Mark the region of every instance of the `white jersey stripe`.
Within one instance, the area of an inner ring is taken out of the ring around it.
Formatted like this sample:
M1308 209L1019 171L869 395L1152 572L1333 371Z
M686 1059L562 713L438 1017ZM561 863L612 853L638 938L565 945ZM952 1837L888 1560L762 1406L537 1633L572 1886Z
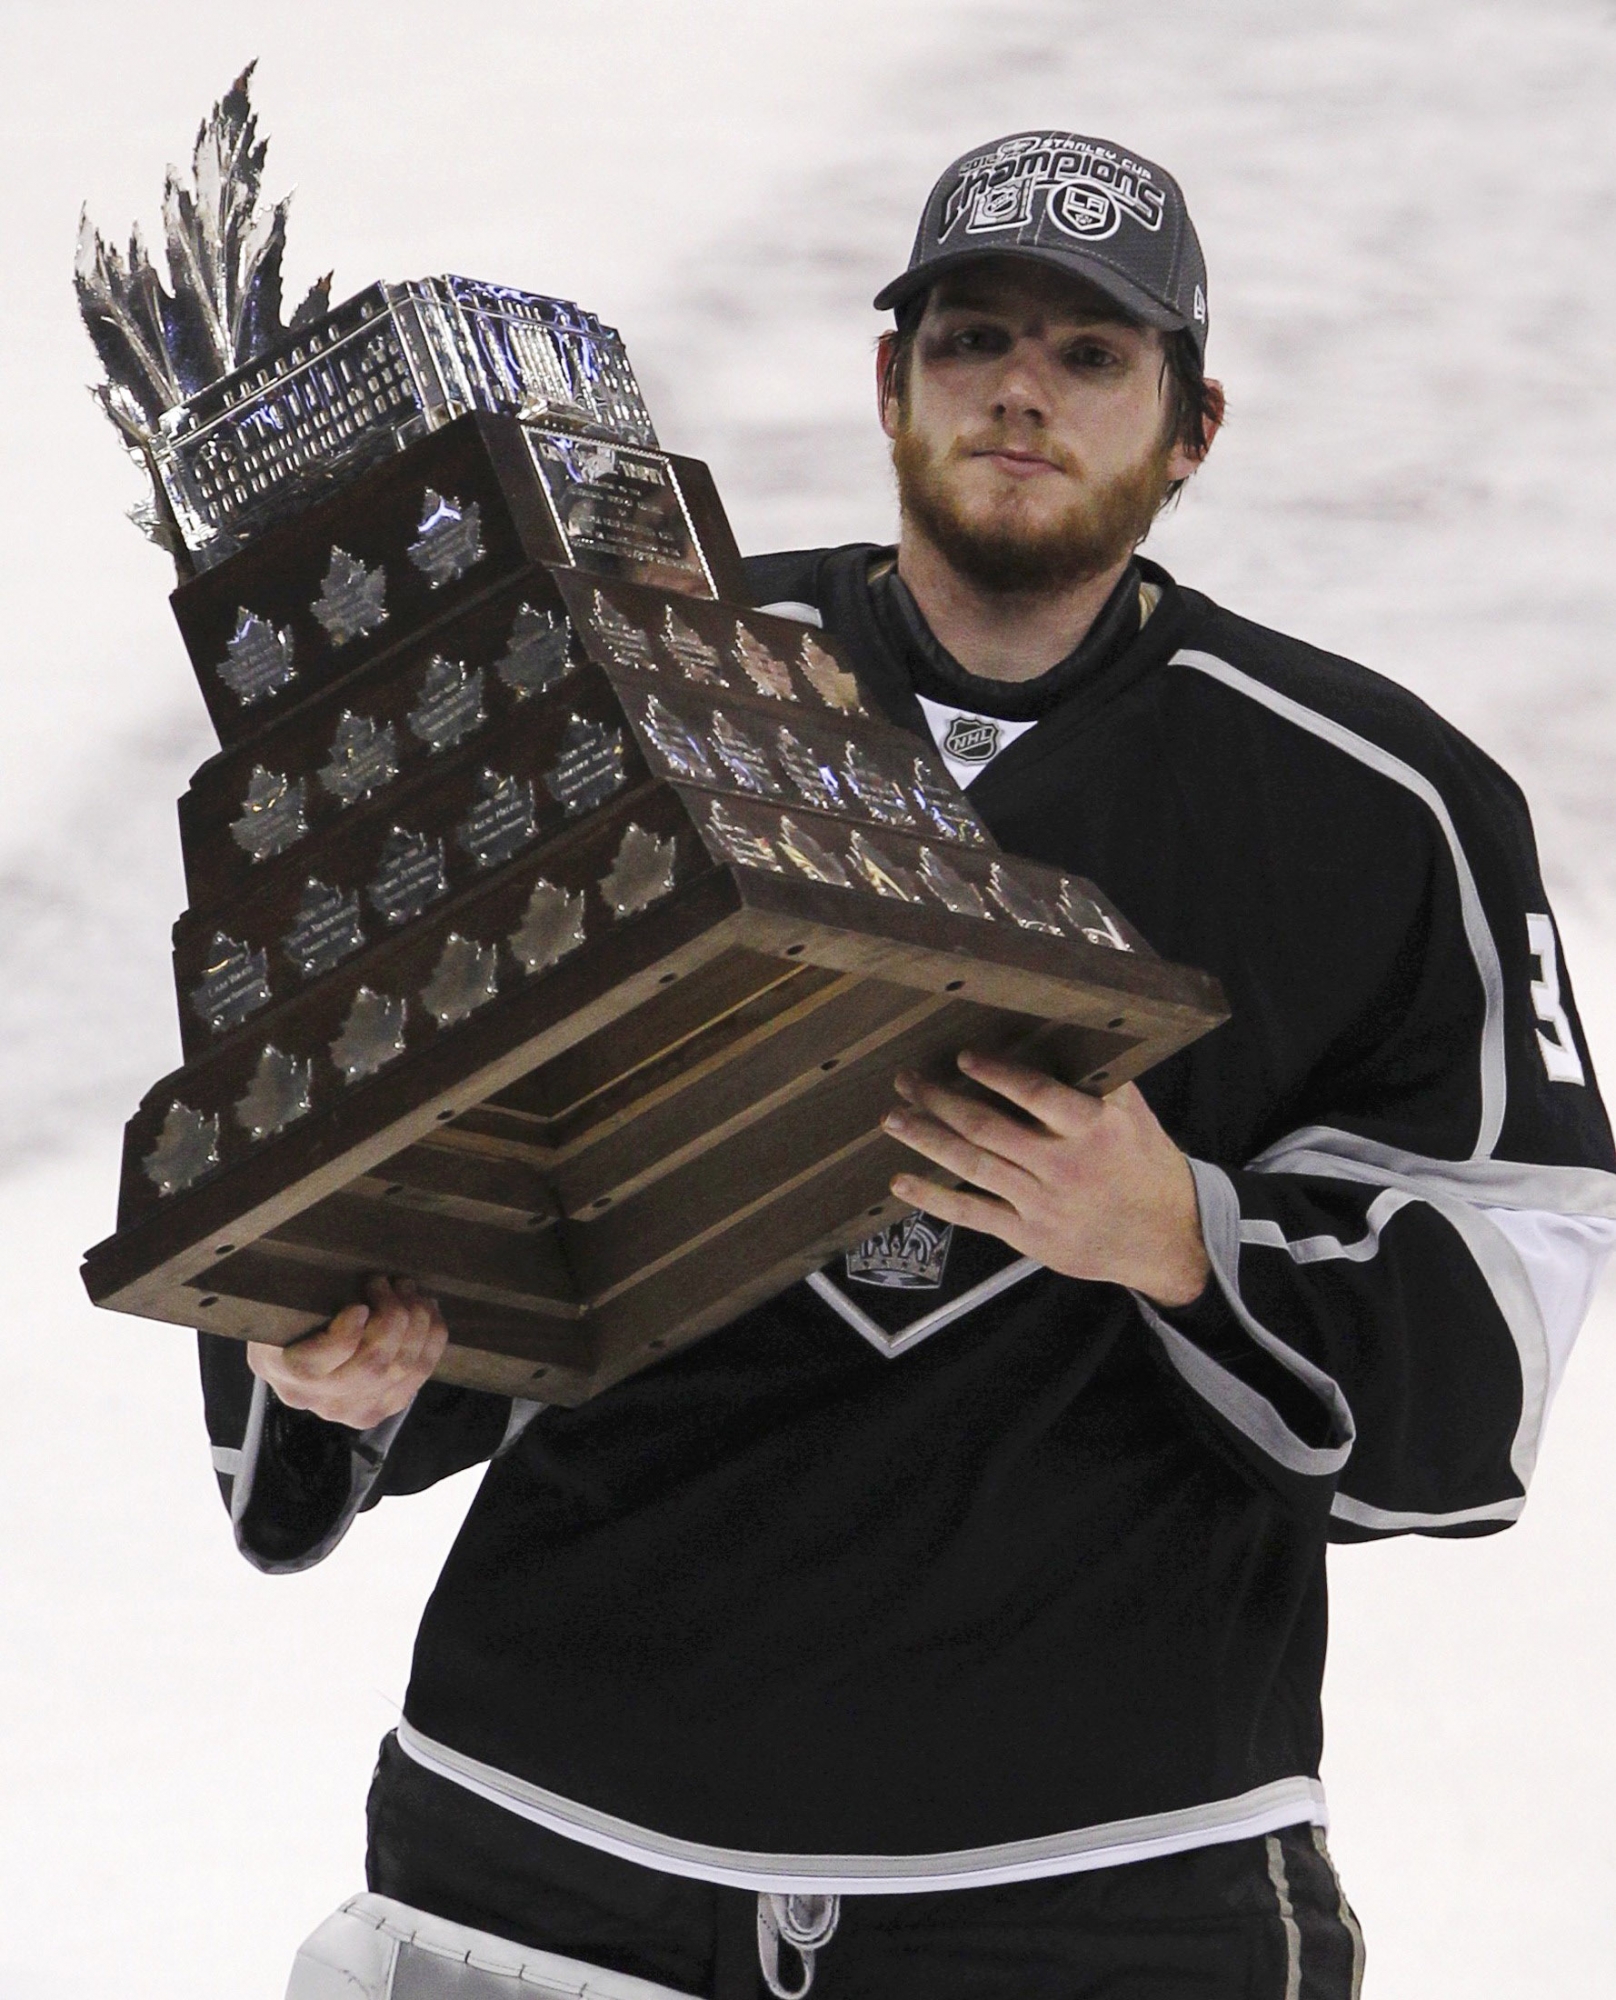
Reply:
M1472 1158L1490 1158L1503 1127L1507 1094L1503 979L1500 959L1473 875L1445 801L1431 781L1407 763L1332 718L1309 708L1211 654L1185 649L1176 654L1170 664L1189 667L1241 693L1408 789L1426 805L1446 838L1455 870L1464 928L1483 990L1484 1010L1480 1055L1481 1114Z

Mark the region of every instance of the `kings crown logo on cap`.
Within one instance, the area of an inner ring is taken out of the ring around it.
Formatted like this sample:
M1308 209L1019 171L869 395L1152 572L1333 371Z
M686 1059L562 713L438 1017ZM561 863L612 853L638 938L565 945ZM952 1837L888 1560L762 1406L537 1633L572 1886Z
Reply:
M1114 235L1125 214L1150 232L1160 230L1167 200L1166 191L1155 182L1149 167L1112 148L1070 135L1052 134L1017 138L965 162L944 204L939 240L944 242L962 221L967 235L1024 228L1037 223L1036 199L1043 194L1048 219L1062 232L1090 242Z

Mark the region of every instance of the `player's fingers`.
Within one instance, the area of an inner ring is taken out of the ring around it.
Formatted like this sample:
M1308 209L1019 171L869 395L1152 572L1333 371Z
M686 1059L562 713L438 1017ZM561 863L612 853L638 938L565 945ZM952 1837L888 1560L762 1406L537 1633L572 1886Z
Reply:
M1022 1167L989 1147L980 1145L932 1117L910 1107L889 1112L882 1125L889 1134L934 1163L1004 1201L1020 1206L1033 1199L1036 1190L1033 1177Z
M1086 1135L1102 1112L1101 1103L1086 1092L1076 1090L1042 1071L968 1049L961 1051L956 1061L962 1073L1026 1113L1052 1133L1066 1138Z
M891 1179L891 1193L938 1220L997 1237L1018 1250L1025 1251L1024 1220L1011 1205L964 1189L949 1189L915 1174L903 1173Z
M1049 1142L1047 1133L1008 1111L906 1071L894 1078L896 1089L914 1113L923 1114L945 1126L970 1143L1034 1175L1040 1170L1040 1155Z
M356 1304L339 1311L326 1327L274 1351L279 1355L279 1373L287 1379L314 1383L331 1376L348 1364L363 1342L370 1317L370 1308L363 1304Z

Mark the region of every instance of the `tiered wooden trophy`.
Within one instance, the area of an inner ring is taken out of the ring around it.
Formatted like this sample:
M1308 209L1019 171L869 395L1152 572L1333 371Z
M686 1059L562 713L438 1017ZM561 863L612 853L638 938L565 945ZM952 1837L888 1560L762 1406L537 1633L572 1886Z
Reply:
M411 1275L440 1299L451 1334L443 1378L548 1401L577 1402L726 1322L898 1216L888 1179L910 1156L878 1129L898 1067L948 1070L962 1045L1025 1050L1096 1092L1135 1076L1223 1018L1215 982L1154 956L1093 886L1000 852L928 746L872 714L833 639L749 606L733 540L704 466L659 450L615 334L561 303L446 279L366 292L169 410L141 439L184 567L174 610L222 743L180 805L190 907L175 929L184 1065L152 1089L127 1128L117 1233L87 1254L84 1282L99 1305L237 1337L286 1343L323 1324L376 1271Z

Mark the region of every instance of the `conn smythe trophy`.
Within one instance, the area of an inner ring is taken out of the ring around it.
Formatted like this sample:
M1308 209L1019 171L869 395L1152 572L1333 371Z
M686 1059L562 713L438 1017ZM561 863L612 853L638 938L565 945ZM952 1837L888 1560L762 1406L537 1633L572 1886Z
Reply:
M173 939L184 1063L155 1086L127 1126L117 1232L87 1254L84 1281L99 1305L238 1337L287 1342L325 1322L374 1270L413 1275L440 1298L451 1335L445 1378L555 1402L578 1401L730 1319L899 1216L887 1181L908 1155L878 1129L897 1067L948 1069L963 1044L1022 1050L1098 1092L1137 1075L1223 1018L1215 982L1155 957L1092 885L1001 853L930 749L873 713L833 640L749 605L735 545L705 467L660 449L618 335L573 305L452 277L373 287L331 310L321 290L282 328L278 274L285 209L257 209L262 160L243 77L198 136L196 194L169 180L170 296L134 241L127 264L87 232L78 267L81 302L111 380L101 396L154 479L148 527L180 564L174 612L222 744L180 804L189 905Z

